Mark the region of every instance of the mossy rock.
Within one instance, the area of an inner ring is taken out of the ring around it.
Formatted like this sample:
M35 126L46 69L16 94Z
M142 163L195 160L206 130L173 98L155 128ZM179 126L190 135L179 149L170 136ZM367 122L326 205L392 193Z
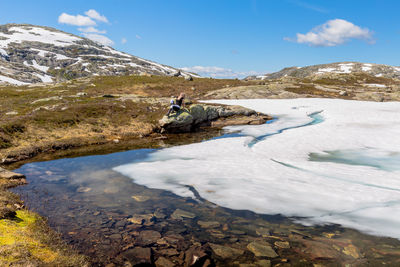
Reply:
M189 132L192 130L194 119L192 115L190 114L188 110L184 109L177 112L178 113L173 113L168 116L166 115L159 121L160 125L165 131L170 132Z

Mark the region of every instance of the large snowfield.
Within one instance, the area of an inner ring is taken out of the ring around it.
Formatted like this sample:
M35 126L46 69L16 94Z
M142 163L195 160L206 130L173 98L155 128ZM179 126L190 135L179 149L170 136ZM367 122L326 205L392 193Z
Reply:
M149 158L113 169L132 178L134 182L148 187L169 190L182 197L196 197L185 185L192 185L203 198L222 206L234 209L243 209L266 214L280 214L301 217L296 219L305 224L336 223L373 234L400 238L400 102L383 103L332 99L312 99L262 100L230 100L212 101L216 103L239 105L275 116L277 120L269 124L254 126L242 126L226 127L228 131L240 133L231 137L215 139L199 143L163 149L151 154ZM319 113L320 119L310 115Z

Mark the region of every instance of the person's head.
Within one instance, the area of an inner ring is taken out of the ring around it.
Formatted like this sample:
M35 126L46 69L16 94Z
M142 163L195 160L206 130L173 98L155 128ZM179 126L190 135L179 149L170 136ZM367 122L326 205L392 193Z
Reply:
M178 99L182 99L185 98L185 93L182 92L182 94L181 92L179 96Z

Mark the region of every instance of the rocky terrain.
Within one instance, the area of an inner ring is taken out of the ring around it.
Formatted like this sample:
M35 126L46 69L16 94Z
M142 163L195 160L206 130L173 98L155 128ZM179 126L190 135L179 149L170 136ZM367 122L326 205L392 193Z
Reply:
M386 65L380 64L364 63L354 62L337 62L339 63L322 64L303 67L291 67L285 68L277 72L267 74L258 76L249 76L245 79L250 80L256 80L277 79L285 77L306 78L329 77L333 74L339 74L362 73L377 77L392 78L400 79L400 67Z
M164 65L153 62L118 51L108 46L102 45L88 39L47 27L23 24L8 24L4 25L0 25L0 83L8 83L18 85L25 85L35 83L45 83L63 81L75 78L102 75L124 75L133 74L150 75L181 76L189 78L191 76L198 77L197 75L189 73Z
M252 125L257 124L262 124L269 120L273 119L272 117L264 114L260 114L252 110L238 106L227 106L213 105L195 104L187 108L182 109L177 112L174 112L169 115L165 115L159 122L163 132L168 132L170 133L179 132L179 133L192 131L201 126L216 126L221 127L229 125L244 125L248 124Z
M251 80L258 83L245 86L224 88L207 92L204 97L211 99L219 99L280 98L318 97L350 99L372 101L400 101L400 80L396 78L377 77L366 73L354 72L356 73L333 73L309 76L302 78L292 77L288 76L274 79L256 80Z

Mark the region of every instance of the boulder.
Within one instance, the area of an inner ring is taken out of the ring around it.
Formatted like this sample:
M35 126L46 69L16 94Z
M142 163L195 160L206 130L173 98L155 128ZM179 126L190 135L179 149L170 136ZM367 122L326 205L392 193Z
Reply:
M217 108L218 116L221 117L227 117L237 115L249 116L257 114L255 111L250 109L239 106L230 106L226 107L222 106Z
M178 133L185 132L189 132L201 126L208 125L217 126L253 124L256 125L264 123L273 117L263 114L259 114L253 110L238 106L217 106L198 104L193 104L187 109L183 109L175 113L170 114L169 116L165 115L159 122L161 128L161 132ZM218 119L224 120L226 121L218 124L214 122Z
M172 74L173 77L177 77L181 76L181 71L179 70Z
M173 133L176 132L189 132L192 130L194 118L193 117L187 110L181 110L176 113L168 116L167 115L162 118L159 122L160 125L165 131Z
M207 116L207 119L210 121L217 119L219 116L219 114L216 107L210 106L205 106L204 109Z
M191 105L189 111L190 113L193 117L193 121L195 124L199 124L203 122L208 120L207 114L204 109L202 105L198 104L194 104L196 105Z

